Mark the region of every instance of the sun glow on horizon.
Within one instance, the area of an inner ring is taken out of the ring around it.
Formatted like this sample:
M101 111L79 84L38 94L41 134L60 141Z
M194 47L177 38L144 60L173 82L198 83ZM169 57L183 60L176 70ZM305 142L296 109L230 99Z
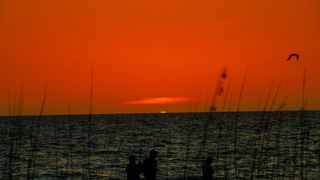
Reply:
M147 98L139 100L126 102L123 104L134 104L139 105L156 104L172 104L186 102L191 102L191 100L187 98L181 97L157 97L153 98Z

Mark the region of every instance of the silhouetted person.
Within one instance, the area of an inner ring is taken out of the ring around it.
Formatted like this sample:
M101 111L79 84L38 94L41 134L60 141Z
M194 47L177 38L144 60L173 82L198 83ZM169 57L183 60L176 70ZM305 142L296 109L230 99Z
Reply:
M212 157L208 157L206 161L205 162L202 167L203 175L203 180L212 180L213 178L213 170L211 166L211 165L213 161Z
M157 167L157 161L155 159L157 156L157 151L153 150L152 149L149 153L149 157L144 160L142 166L145 179L146 180L156 180L156 174L158 170Z
M136 163L136 157L133 155L132 154L129 158L129 163L126 168L125 170L127 173L127 180L139 180L139 176L142 171L141 169L140 162L137 164Z

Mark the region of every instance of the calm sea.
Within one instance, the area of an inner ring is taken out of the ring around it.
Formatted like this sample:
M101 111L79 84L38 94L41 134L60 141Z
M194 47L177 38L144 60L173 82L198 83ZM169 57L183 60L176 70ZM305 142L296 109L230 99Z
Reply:
M251 179L270 179L277 178L286 179L299 178L316 179L320 177L320 111L292 111L290 112L278 112L206 113L149 114L115 115L95 115L90 118L86 115L32 117L34 116L10 117L0 117L0 179L61 179L126 179L125 168L128 163L128 157L133 154L141 161L148 156L149 150L154 149L159 152L157 159L158 165L158 179L194 179L201 178L201 167L204 160L208 157L213 157L214 177L226 179Z

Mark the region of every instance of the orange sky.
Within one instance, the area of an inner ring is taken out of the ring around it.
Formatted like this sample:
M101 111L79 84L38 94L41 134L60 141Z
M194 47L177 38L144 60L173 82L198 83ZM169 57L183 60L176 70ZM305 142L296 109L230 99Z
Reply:
M232 100L231 108L235 110L243 75L248 69L248 76L243 97L242 110L255 110L259 101L266 99L268 89L272 81L278 82L283 80L276 106L290 92L287 109L298 109L301 103L301 87L304 67L306 69L307 79L306 96L308 100L307 109L320 109L320 56L319 52L320 42L320 1L316 0L197 0L90 0L0 0L0 75L1 79L0 94L0 115L8 115L8 92L10 92L11 104L18 95L19 89L23 86L24 103L23 114L38 114L45 83L48 82L48 98L45 110L45 114L68 114L68 104L71 104L72 113L88 113L90 89L90 67L93 67L94 89L93 94L94 113L108 113L178 111L205 111L206 99L211 99L220 72L226 67L228 71L228 78L232 78L231 90ZM301 61L286 61L288 54L293 52L300 53ZM151 99L160 100L159 103L148 103ZM218 100L218 111L221 104L221 96ZM168 104L162 101L168 99Z

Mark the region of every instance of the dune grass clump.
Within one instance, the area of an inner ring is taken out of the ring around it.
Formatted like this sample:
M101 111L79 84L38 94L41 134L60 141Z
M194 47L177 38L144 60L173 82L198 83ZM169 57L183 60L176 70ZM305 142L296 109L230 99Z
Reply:
M3 174L3 178L6 179L14 179L14 174L17 170L14 165L15 161L17 157L17 144L18 142L21 138L21 116L23 108L24 102L23 85L20 90L19 96L17 99L15 92L14 94L13 103L11 108L11 98L10 89L8 92L8 106L9 104L8 115L9 122L8 135L7 139L8 141L8 155L7 160L4 166L5 171Z

